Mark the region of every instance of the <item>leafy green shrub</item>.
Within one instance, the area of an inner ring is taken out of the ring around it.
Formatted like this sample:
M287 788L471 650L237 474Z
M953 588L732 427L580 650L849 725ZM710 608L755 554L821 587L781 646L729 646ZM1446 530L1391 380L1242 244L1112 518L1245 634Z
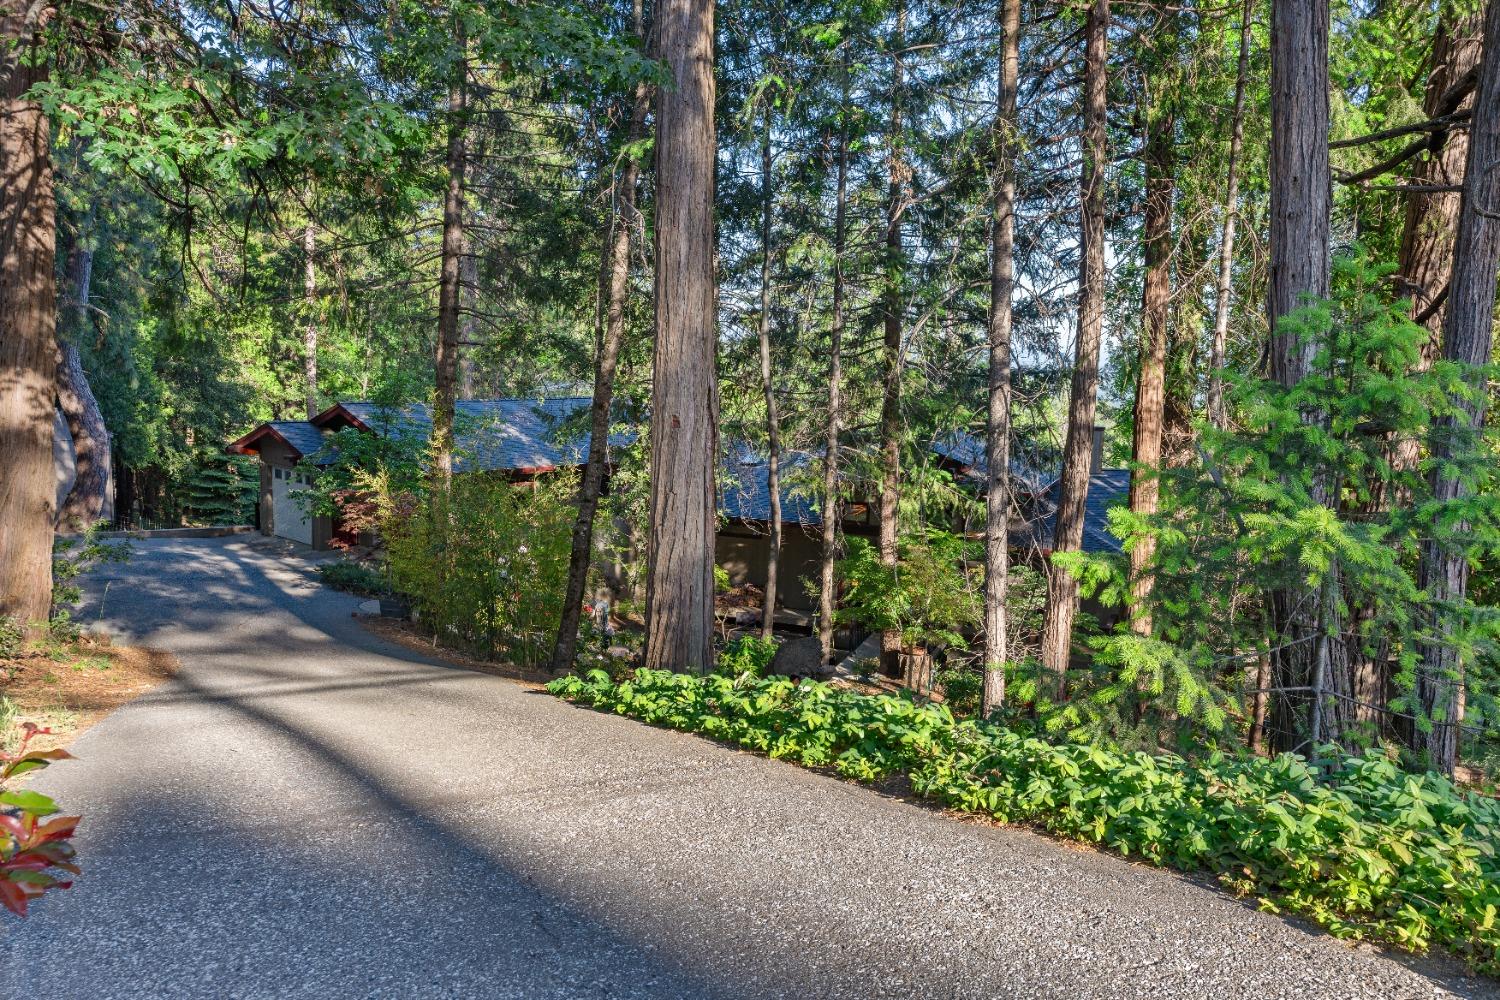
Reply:
M0 658L10 659L19 655L23 647L26 631L22 623L12 616L0 616Z
M977 588L968 578L965 566L971 545L960 536L934 530L918 538L901 540L898 565L894 568L882 565L877 548L864 538L847 538L848 554L836 567L847 592L838 620L861 624L873 630L896 630L908 647L940 645L961 648L966 646L965 632L981 621L982 606Z
M732 677L748 674L753 677L763 677L775 656L779 643L774 640L755 635L743 635L731 641L720 651L715 669L717 673Z
M346 560L321 563L318 570L322 582L331 588L365 596L377 597L390 595L391 588L383 575L376 570L363 564Z
M952 807L1010 822L1026 822L1157 864L1212 872L1236 895L1256 897L1265 909L1303 914L1342 937L1367 937L1419 951L1434 943L1450 947L1483 971L1500 973L1500 802L1462 792L1440 775L1403 775L1389 758L1374 752L1346 759L1324 779L1299 756L1235 758L1215 753L1196 763L1174 755L1116 752L1085 744L1055 744L987 722L956 719L949 707L893 695L864 695L817 682L687 675L640 669L632 679L616 683L599 671L556 679L548 689L559 697L650 723L698 733L809 766L832 767L844 776L866 782L905 772L917 793Z
M519 666L539 666L548 662L559 623L571 548L576 476L555 474L535 483L518 484L479 475L456 476L447 495L431 494L408 515L391 517L383 527L394 589L410 598L422 622L443 641L486 658L502 657Z
M956 667L938 671L937 680L942 688L945 701L955 714L961 716L973 716L979 712L983 685L983 674L975 669Z

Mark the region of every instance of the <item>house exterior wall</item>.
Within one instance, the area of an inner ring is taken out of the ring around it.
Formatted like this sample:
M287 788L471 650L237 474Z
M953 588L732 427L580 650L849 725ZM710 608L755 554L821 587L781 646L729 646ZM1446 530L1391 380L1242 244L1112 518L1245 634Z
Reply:
M804 586L804 579L816 579L819 573L821 543L819 537L798 524L784 524L783 541L778 571L777 606L809 613L817 606L817 595ZM765 525L730 522L722 527L716 538L715 561L728 573L731 585L737 586L747 583L765 587L771 541Z
M295 468L300 473L310 472L310 467L298 469L298 464L291 450L277 440L266 438L260 444L258 453L260 460L260 494L259 499L261 534L290 537L279 532L275 523L274 505L272 500L274 470L281 469L283 477L291 474ZM315 550L329 549L334 533L331 518L316 516L311 519L311 544Z

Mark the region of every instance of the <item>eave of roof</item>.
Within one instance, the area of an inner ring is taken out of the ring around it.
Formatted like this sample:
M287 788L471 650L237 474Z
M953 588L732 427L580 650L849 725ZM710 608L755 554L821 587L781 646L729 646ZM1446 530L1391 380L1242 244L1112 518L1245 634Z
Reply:
M281 433L271 423L264 423L225 447L228 453L245 455L258 454L260 449L253 446L263 438L268 436L272 437L293 452L296 457L301 458L304 454L298 449Z

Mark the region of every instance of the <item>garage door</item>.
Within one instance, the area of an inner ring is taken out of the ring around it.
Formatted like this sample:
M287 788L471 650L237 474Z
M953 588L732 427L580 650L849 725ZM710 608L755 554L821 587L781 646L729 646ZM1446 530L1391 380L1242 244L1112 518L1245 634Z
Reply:
M294 469L272 467L272 501L273 531L275 535L306 544L312 545L312 529L311 518L294 499L296 493L307 490L309 483L309 476Z

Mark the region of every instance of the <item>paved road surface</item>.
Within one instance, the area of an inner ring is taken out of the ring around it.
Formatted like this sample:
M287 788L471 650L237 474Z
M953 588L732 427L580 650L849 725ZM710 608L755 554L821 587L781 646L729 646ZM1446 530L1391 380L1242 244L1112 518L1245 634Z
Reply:
M27 922L0 921L0 996L8 998L557 997L661 998L728 997L1307 998L1497 996L1494 984L1466 978L1454 964L1396 960L1252 910L1190 880L1013 831L963 823L871 791L670 732L572 707L515 683L447 667L373 637L350 617L356 600L318 587L310 565L261 538L137 542L137 557L93 581L92 621L107 580L102 620L127 636L175 651L184 663L179 678L116 713L75 742L78 760L51 769L40 785L85 816L79 843L86 872L74 890L45 898Z

